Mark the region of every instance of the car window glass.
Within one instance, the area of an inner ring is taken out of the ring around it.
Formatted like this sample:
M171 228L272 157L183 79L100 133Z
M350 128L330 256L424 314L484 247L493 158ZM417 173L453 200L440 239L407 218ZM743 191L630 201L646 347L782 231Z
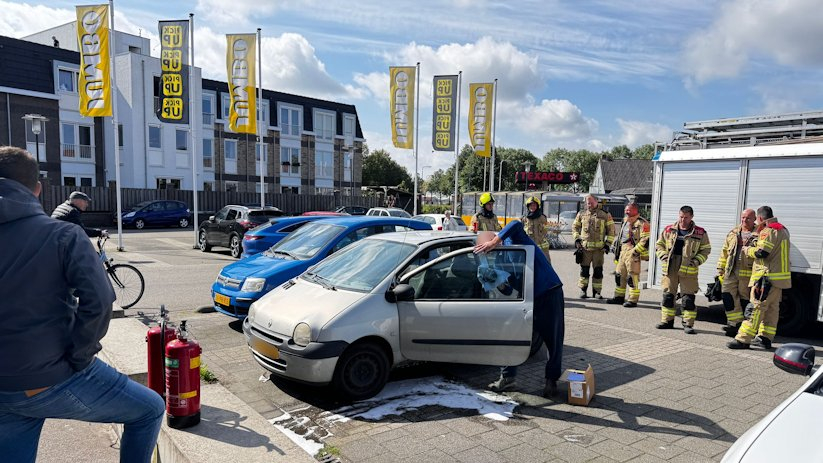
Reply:
M308 222L299 222L301 223L294 224L284 227L279 230L280 233L290 233L293 231L298 229L307 223Z
M470 252L459 254L443 261L410 278L408 282L415 290L415 300L481 300L522 300L525 253L521 250L498 250L482 255L476 255ZM478 275L478 267L484 268L483 275L488 279L502 274L496 272L505 272L508 276L504 282L495 287L484 287Z
M228 213L229 209L228 207L224 207L219 211L215 214L215 219L218 220L224 220L226 217Z
M177 210L177 205L175 202L171 201L165 201L163 206L166 211L173 211Z
M376 285L385 280L401 261L416 250L416 246L406 243L373 239L360 241L323 260L301 277L310 281L316 276L321 276L325 283L334 287L359 291L372 291Z
M452 216L452 219L456 221L458 225L463 226L465 226L465 222L459 217Z
M237 218L238 212L238 211L234 209L230 209L227 213L225 220L234 220Z
M162 204L162 202L154 202L156 203L152 203L148 208L148 210L154 212L159 211L163 209Z
M280 251L288 253L294 257L301 260L311 258L338 236L345 229L341 226L317 222L308 224L297 233L291 233L269 250L274 253Z

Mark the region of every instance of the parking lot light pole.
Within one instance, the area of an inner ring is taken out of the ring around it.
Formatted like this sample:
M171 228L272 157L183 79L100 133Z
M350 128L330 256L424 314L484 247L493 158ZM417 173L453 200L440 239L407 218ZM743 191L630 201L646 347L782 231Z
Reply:
M529 184L528 179L528 173L530 172L531 166L534 164L530 161L525 161L523 163L526 174L526 178L524 179L525 183L525 186L524 191L528 191Z

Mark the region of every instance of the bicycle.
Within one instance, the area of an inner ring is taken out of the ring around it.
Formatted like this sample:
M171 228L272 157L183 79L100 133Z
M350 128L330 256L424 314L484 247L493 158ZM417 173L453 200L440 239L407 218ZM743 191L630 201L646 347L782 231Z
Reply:
M113 264L113 259L108 258L104 249L104 245L108 239L108 235L106 234L97 238L98 253L111 282L116 295L116 300L123 309L129 308L135 305L141 298L144 292L145 286L144 278L140 271L132 265L126 264Z

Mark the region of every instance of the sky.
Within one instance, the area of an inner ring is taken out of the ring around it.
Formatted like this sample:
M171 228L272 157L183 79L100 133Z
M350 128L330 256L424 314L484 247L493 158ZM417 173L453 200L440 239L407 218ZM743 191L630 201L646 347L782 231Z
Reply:
M421 0L411 1L265 0L117 0L114 5L116 29L152 39L152 55L158 56L157 20L184 19L195 13L195 65L202 68L204 77L225 81L225 34L263 32L263 86L268 89L355 104L369 149L386 149L398 163L414 172L414 151L392 147L389 108L389 66L421 66L418 155L419 171L424 178L453 164L454 153L431 151L432 75L463 73L463 98L461 110L460 146L467 141L468 83L498 81L495 142L498 147L527 149L540 158L553 148L604 150L624 144L632 148L656 141L667 142L684 122L823 109L823 15L819 14L819 0L703 0L697 3L669 0ZM74 20L76 3L57 0L40 3L0 0L0 34L17 38Z

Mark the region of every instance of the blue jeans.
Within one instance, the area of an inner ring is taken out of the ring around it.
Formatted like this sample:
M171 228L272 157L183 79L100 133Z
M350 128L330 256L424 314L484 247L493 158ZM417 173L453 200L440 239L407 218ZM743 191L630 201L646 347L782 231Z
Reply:
M104 362L96 358L89 366L63 382L30 397L23 392L0 392L0 453L3 461L24 462L35 462L42 427L46 418L70 419L89 422L114 423L124 423L120 452L120 462L150 463L162 422L165 406L163 399L155 392L133 381Z
M541 336L548 350L548 359L545 369L545 379L556 381L561 375L561 364L563 353L564 333L565 329L564 312L564 299L562 285L549 291L546 295L536 298L534 304L534 328ZM517 366L509 366L501 368L501 377L515 377L517 373Z

